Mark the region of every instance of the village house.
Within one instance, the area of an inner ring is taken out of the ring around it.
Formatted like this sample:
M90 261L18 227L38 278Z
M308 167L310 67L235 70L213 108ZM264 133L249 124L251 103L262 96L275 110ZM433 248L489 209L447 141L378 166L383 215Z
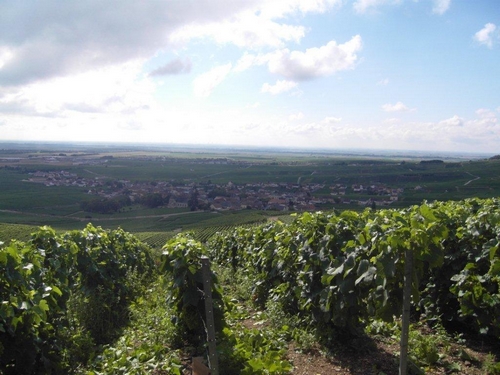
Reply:
M170 198L167 208L187 208L188 206L188 205L187 201L179 201L174 198Z

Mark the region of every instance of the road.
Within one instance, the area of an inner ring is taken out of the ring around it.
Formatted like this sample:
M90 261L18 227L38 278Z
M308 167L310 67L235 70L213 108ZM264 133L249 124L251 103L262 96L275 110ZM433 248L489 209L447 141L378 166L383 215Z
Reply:
M106 218L100 218L94 217L90 218L80 217L73 217L68 215L64 216L60 215L56 215L37 213L33 213L21 211L11 210L0 210L0 212L17 214L34 216L39 217L47 217L65 219L71 219L75 221L85 222L90 220L93 222L108 221L112 221L121 220L119 221L128 220L142 219L153 218L166 218L174 216L190 214L197 213L197 211L190 211L177 213L167 214L150 215L136 216L121 216Z
M473 177L474 177L474 178L470 180L465 183L464 182L464 186L466 186L470 184L472 182L480 179L480 177L478 176L472 175L471 173L467 172L465 172L469 175Z

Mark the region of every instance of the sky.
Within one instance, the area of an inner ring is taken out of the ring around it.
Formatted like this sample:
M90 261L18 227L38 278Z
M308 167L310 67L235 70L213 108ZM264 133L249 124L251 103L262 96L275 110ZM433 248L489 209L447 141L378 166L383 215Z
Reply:
M255 146L295 148L408 150L499 154L500 148L500 0L163 0L146 1L126 0L104 1L0 0L0 140L114 142Z

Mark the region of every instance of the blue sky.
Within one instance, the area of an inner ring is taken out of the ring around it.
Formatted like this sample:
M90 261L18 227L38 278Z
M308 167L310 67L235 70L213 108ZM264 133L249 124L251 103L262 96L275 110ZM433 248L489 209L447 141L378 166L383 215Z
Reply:
M499 154L500 149L500 2L493 0L229 0L110 1L0 1L0 140L27 140L178 143L347 149L351 148L467 152Z

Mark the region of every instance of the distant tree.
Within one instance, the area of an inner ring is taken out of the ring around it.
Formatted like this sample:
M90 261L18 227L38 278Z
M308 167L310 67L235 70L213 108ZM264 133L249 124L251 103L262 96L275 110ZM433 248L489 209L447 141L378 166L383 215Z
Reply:
M425 164L443 164L444 162L443 160L435 159L433 160L424 160L420 161L420 164L424 165Z
M119 211L121 207L118 201L111 199L92 199L92 200L81 202L80 205L83 211L103 214L111 214Z
M142 204L150 208L154 208L162 206L165 204L163 196L159 193L148 193L141 197L140 202Z
M132 202L129 196L125 194L120 196L114 199L119 203L120 207L130 206L132 203Z
M221 188L217 188L212 190L207 194L208 198L214 198L218 196L225 197L231 196L230 195L225 189Z
M209 211L210 209L210 204L208 203L203 203L198 201L198 209L206 211Z
M194 188L188 201L188 207L189 207L191 211L195 211L198 207L199 205L198 196L198 192L196 188Z

